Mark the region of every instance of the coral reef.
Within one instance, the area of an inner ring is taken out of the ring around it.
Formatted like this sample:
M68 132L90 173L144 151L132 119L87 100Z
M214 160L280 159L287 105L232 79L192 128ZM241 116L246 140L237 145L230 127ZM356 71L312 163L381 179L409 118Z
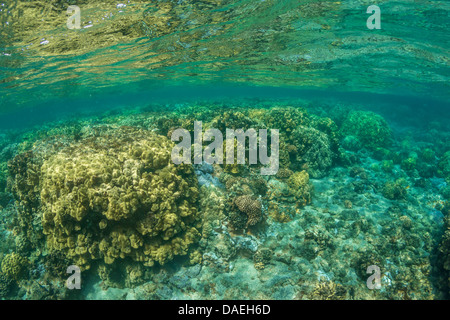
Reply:
M288 136L299 126L308 126L311 120L309 118L306 109L302 108L297 108L288 106L286 107L275 107L268 110L263 114L261 120L267 128L280 130L280 133L284 133Z
M314 128L300 126L293 131L291 138L292 143L296 148L294 156L296 169L302 169L306 168L309 174L313 177L323 177L333 163L333 155L328 137L326 134Z
M374 112L368 111L351 111L343 123L341 129L341 134L344 136L352 135L358 138L364 147L374 150L379 147L385 147L391 142L392 136L389 126L384 118Z
M9 167L14 178L12 189L23 207L28 209L23 212L33 214L33 220L37 220L36 210L42 211L41 221L46 245L52 254L60 252L70 261L85 270L90 268L93 261L102 260L109 265L118 259L130 259L150 267L156 262L163 265L178 255L187 255L190 245L199 240L197 203L198 195L197 180L192 167L187 165L173 166L170 161L172 143L166 138L144 130L125 127L108 131L95 139L81 140L47 157L45 153L40 154L42 164L39 170L31 169L33 154L29 152L16 157Z
M343 300L347 297L347 293L345 288L340 284L330 281L322 281L318 282L314 290L311 295L311 300Z
M238 197L234 200L234 204L235 204L239 211L247 216L246 223L246 227L253 226L259 222L260 222L262 218L261 203L258 199L255 199L247 195L243 195Z
M450 151L447 151L441 158L438 165L438 173L446 180L449 185L450 183Z
M219 115L215 117L212 121L207 124L206 127L219 129L224 136L226 132L226 129L230 129L234 130L238 129L242 129L245 131L250 128L256 129L258 127L256 122L244 114L245 111L237 110L231 111L225 111Z
M13 282L13 281L11 278L7 277L2 273L0 273L0 298L2 298L6 297L9 293L11 289Z
M446 272L447 290L448 295L450 295L450 203L447 202L442 211L445 216L444 233L441 240L439 247L441 265Z
M386 182L382 190L383 196L391 200L401 199L405 198L407 192L408 186L409 188L408 183L404 178L401 178L394 181L390 181Z
M23 276L26 270L28 263L27 259L18 254L13 252L14 253L7 254L3 259L1 265L1 271L6 277L11 279L18 280Z
M313 189L312 185L309 181L309 174L305 170L298 172L296 172L288 178L287 183L289 187L289 193L293 194L298 204L301 206L307 205L311 202Z
M264 269L266 266L268 264L272 261L273 253L271 249L267 248L259 248L255 253L253 257L253 261L256 269Z
M351 113L347 112L335 123L324 110L315 115L300 108L279 106L267 110L262 102L255 108L250 106L230 108L182 104L176 112L162 105L148 106L143 114L125 114L110 112L103 118L67 126L60 124L25 133L18 154L11 152L6 193L0 193L0 257L4 256L0 276L0 297L34 299L100 298L137 299L388 299L429 299L447 297L449 283L448 206L443 202L449 193L445 179L448 147L436 149L432 143L415 141L412 136L402 137L403 142L390 145L388 137L384 142L375 139L369 148L357 130L345 131L340 124L349 123ZM260 176L258 165L172 165L169 154L173 145L167 137L174 128L184 127L192 129L193 119L204 121L204 127L280 128L280 168L275 176ZM83 275L90 284L89 291L70 292L64 288L67 266L73 264L82 267ZM381 267L381 290L367 290L367 266ZM351 121L366 117L383 128L385 123L375 116L364 113ZM441 237L442 213L445 217L445 234ZM375 129L369 126L369 140Z
M44 162L41 169L41 198L43 211L42 222L47 239L47 244L50 249L66 252L67 257L74 258L77 265L88 268L91 260L102 258L107 264L113 263L115 259L131 258L151 266L157 261L161 264L173 259L173 255L184 255L200 233L193 227L189 227L196 221L197 211L194 205L198 195L195 178L191 166L170 166L170 157L171 145L168 140L148 132L122 128L115 136L108 136L90 143L84 142L63 150Z

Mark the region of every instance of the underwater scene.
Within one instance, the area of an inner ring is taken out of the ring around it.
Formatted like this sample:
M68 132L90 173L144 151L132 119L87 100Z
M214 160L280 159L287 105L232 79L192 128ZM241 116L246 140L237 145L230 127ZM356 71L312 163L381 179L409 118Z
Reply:
M448 300L450 291L450 1L438 0L351 0L345 1L281 0L0 0L0 299L9 300Z

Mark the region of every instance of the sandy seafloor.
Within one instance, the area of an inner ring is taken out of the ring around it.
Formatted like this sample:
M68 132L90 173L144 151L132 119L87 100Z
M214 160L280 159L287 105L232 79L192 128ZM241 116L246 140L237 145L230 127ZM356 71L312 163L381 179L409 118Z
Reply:
M392 143L386 149L397 154L397 158L379 154L361 144L351 144L344 134L340 136L340 146L348 161L332 164L322 177L310 177L309 181L313 188L311 202L301 207L290 197L283 196L286 180L274 176L266 177L267 189L264 195L257 197L261 203L261 222L244 230L237 230L230 225L227 201L230 194L220 176L224 168L203 164L195 168L203 197L197 205L209 225L208 234L203 233L200 243L192 246L202 257L191 264L185 256L179 256L161 266L147 267L133 279L127 278L126 285L114 283L114 277L101 279L91 270L82 272L82 290L69 292L65 287L64 279L48 274L45 244L41 247L24 249L17 243L19 230L13 228L20 211L8 187L3 193L0 230L0 260L12 252L17 252L28 260L20 278L1 282L5 299L44 299L49 298L92 299L371 299L446 299L448 287L446 270L442 266L443 253L439 251L444 225L444 211L447 183L440 170L444 153L449 150L449 124L438 118L429 120L420 127L413 126L415 120L406 120L386 113L382 114L392 130ZM158 132L156 116L139 110L112 113L40 125L30 129L6 131L2 136L6 142L1 145L0 160L5 163L24 150L38 150L47 138L47 144L69 144L74 140L73 127L80 128L81 136L88 136L91 131L106 124L114 129L122 126L137 127ZM316 108L309 106L308 114L327 115L340 126L348 110L365 108L361 106L353 106L345 112L337 111L343 108ZM366 267L377 264L381 270L381 290L368 290ZM389 199L383 191L387 182L404 179L400 196ZM290 218L280 222L271 212L275 205L289 213ZM414 166L407 166L404 161L415 157ZM238 173L237 178L253 178L247 173ZM432 150L432 157L423 156L424 150ZM213 214L207 212L210 207L222 212ZM116 259L115 266L122 262Z

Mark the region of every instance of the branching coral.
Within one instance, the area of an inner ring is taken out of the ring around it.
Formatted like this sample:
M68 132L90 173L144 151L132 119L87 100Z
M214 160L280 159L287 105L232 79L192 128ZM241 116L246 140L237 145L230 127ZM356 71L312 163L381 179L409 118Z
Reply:
M318 282L314 290L311 295L311 299L316 300L343 300L347 297L347 293L344 287L337 283L330 281L322 281Z

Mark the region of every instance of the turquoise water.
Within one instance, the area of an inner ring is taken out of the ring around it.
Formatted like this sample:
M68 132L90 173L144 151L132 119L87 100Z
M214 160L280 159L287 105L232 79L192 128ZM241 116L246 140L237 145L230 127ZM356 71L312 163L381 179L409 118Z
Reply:
M440 1L289 1L255 0L153 1L15 1L0 1L0 260L0 297L6 299L245 299L447 299L449 294L450 250L449 218L450 180L449 1ZM276 176L259 176L259 165L203 164L175 170L169 160L171 133L179 127L192 132L194 121L203 121L204 128L233 129L280 129L280 169ZM83 284L80 290L65 287L68 265L80 266ZM381 29L367 29L367 7L374 4L381 9ZM368 288L366 267L376 264L381 270L381 289ZM67 29L68 5L80 7L80 29Z

